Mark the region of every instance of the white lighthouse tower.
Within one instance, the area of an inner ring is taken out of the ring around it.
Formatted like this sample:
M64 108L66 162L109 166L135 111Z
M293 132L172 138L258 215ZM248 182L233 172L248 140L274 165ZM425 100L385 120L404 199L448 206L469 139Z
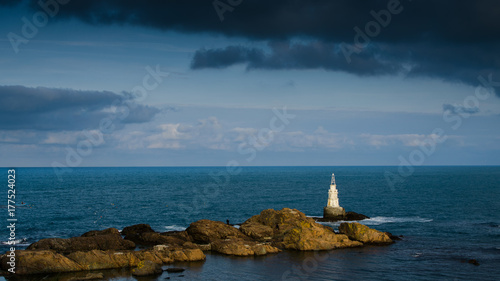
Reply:
M328 200L327 205L324 209L324 218L334 219L339 220L344 218L345 216L345 212L344 208L340 207L339 202L338 196L338 192L336 186L335 176L333 172L332 174L330 188L328 192Z

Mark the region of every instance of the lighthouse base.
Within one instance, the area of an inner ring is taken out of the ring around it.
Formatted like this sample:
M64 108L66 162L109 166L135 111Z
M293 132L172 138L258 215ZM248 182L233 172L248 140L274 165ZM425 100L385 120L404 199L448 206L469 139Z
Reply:
M340 207L330 207L326 206L328 207L324 207L324 210L323 217L327 219L337 220L341 220L345 218L346 215L345 210L344 208Z

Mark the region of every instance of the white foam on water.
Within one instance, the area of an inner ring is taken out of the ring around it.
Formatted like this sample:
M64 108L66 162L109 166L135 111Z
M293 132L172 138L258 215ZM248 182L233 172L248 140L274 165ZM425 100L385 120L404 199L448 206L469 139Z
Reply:
M27 243L25 242L27 242L27 238L23 238L23 239L12 240L16 243L12 244L9 244L9 241L1 241L1 244L4 245L21 246L28 246L31 244ZM10 243L12 243L11 241Z
M388 217L376 216L378 217L373 217L369 219L366 219L358 221L348 221L326 222L318 222L324 225L326 225L334 227L338 227L341 223L346 222L350 223L354 222L358 222L362 224L370 226L374 226L383 224L388 223L406 223L410 222L417 223L425 223L433 221L433 219L429 219L418 217Z
M170 226L165 226L165 229L168 231L182 231L186 230L186 227L179 226L175 225L168 225Z
M405 223L409 222L420 223L425 223L433 221L433 219L422 218L417 216L418 217L388 217L376 216L378 217L374 217L360 221L359 222L366 225L378 225L388 223Z

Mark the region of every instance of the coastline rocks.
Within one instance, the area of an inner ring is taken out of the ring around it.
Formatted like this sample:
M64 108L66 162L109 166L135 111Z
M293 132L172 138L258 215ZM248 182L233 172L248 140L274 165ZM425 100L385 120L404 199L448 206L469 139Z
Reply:
M325 213L323 217L314 217L312 218L316 220L314 221L323 222L327 222L348 221L357 221L371 218L367 216L359 213L353 212L349 211L351 212L347 212L343 215L335 216L325 216Z
M106 251L95 250L83 252L81 251L73 253L66 256L69 259L80 265L81 270L97 270L117 268L132 267L136 266L139 263L140 259L136 257L133 252L124 252ZM70 271L69 269L64 271ZM64 272L63 270L58 272Z
M148 232L140 235L136 240L138 244L149 246L159 245L170 244L179 245L183 245L186 241L180 239L176 237L163 235L159 233L153 232Z
M247 221L241 225L239 229L241 232L250 237L258 241L264 241L269 240L273 237L274 232L273 228L263 224L251 221Z
M353 212L350 211L345 214L345 216L344 220L351 221L357 221L371 218L365 215Z
M135 267L142 261L149 261L158 264L169 263L177 261L198 261L205 260L206 257L200 249L169 249L169 246L164 248L138 251L105 251L95 250L83 252L81 251L72 253L66 256L49 250L39 250L35 251L27 250L19 250L15 252L16 256L16 274L21 275L81 271L86 270L95 270L119 268ZM7 255L3 255L0 259L2 269L7 269L9 268Z
M162 245L166 244L177 245L181 246L188 242L192 241L191 237L187 233L186 231L177 231L161 233L155 232L149 225L145 224L139 224L124 228L123 232L121 233L125 235L125 239L130 240L139 245L148 246ZM193 246L186 246L189 248L193 248Z
M91 237L96 236L113 234L116 235L121 235L118 229L114 228L107 228L109 229L101 230L102 231L96 230L87 232L80 236L83 237Z
M388 244L393 242L388 234L372 229L358 223L342 223L339 228L341 234L336 234L331 228L320 224L300 211L293 209L285 208L281 210L268 209L250 218L241 225L239 229L219 221L201 220L194 222L184 231L174 231L162 233L155 232L148 224L140 224L127 227L122 231L124 240L116 228L86 232L82 236L65 239L55 238L44 239L32 244L25 250L15 251L16 261L16 273L20 275L33 274L40 274L137 267L134 271L134 275L141 276L160 273L158 269L161 265L178 261L201 261L207 259L202 250L209 250L226 255L243 256L256 256L277 253L284 249L305 251L314 250L329 250L338 248L355 247L365 244ZM10 257L5 254L0 257L0 269L5 270L9 268ZM144 250L134 251L136 244L154 246Z
M135 243L131 241L123 239L120 235L112 234L101 235L82 237L74 237L66 239L58 238L53 238L43 239L30 245L26 250L53 250L60 253L67 253L79 251L102 250L126 250L135 248Z
M281 251L277 248L267 244L257 243L253 241L246 240L239 238L232 239L222 239L215 241L211 243L211 250L220 253L228 255L244 256L257 255L263 255L280 252Z
M160 264L152 262L153 261L140 261L136 268L132 271L132 275L137 276L142 276L157 275L162 273L163 271Z
M249 238L234 227L218 221L204 220L200 220L192 223L186 230L186 231L195 243L204 244L210 243L216 241L220 239L239 238Z
M385 233L368 227L359 223L356 222L352 223L341 223L339 227L339 232L346 235L349 239L358 241L367 244L386 244L393 243L389 236Z
M136 225L128 226L123 229L121 234L124 235L126 240L129 240L135 242L133 243L141 244L141 235L145 233L154 232L156 232L147 224L138 224Z
M336 235L332 229L317 223L311 218L306 217L302 212L294 209L285 208L279 211L271 209L265 210L258 215L254 216L247 220L244 224L260 224L272 229L274 234L272 236L273 246L280 248L299 250L327 250L344 247L354 247L363 245L360 242L352 241L343 235ZM268 228L261 228L267 231L261 232L257 232L254 236L266 237ZM259 228L253 227L254 232Z
M78 263L62 255L49 250L34 251L24 250L15 251L16 257L16 274L18 275L62 272L79 271L84 270ZM6 270L11 267L7 263L10 259L5 255L3 255L0 260L2 269Z

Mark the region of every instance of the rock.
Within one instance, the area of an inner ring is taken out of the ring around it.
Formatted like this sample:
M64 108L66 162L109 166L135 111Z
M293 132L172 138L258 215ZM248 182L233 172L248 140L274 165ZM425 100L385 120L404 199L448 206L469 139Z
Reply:
M162 273L163 271L161 267L161 264L155 263L151 261L140 261L136 268L132 271L132 275L137 276L142 276L157 275Z
M250 241L239 239L221 239L211 243L212 250L220 253L228 255L245 256L254 255L254 251L252 250L250 245L246 243Z
M331 222L344 221L342 220L349 221L355 221L360 220L369 219L369 217L365 215L353 212L348 212L343 215L330 215L322 217L312 217L315 221L322 222Z
M107 229L99 231L97 230L87 232L80 236L83 237L90 237L95 236L112 234L117 235L121 235L118 229L114 228L109 228Z
M396 236L389 232L383 232L388 235L390 239L394 241L396 240L400 240L402 239L400 238L404 236Z
M345 216L344 220L349 221L355 221L360 220L369 219L369 217L365 215L353 212L347 212L345 215Z
M53 250L60 253L69 253L79 251L102 250L126 250L135 248L135 244L131 241L123 239L120 235L112 234L103 234L103 235L80 237L75 237L67 239L57 238L53 238L43 239L30 245L26 250Z
M248 221L250 222L246 222L241 225L239 230L246 235L258 241L261 241L270 240L273 235L274 231L271 227L256 222Z
M211 249L211 244L196 244L197 247L203 251L210 251Z
M89 273L85 276L79 277L73 277L67 280L70 281L76 281L91 280L100 279L104 279L104 277L103 273Z
M199 249L182 249L184 250L179 250L173 251L168 255L175 261L199 261L207 259L203 252Z
M177 273L185 271L185 269L183 268L167 268L166 271L170 273Z
M140 244L141 240L140 237L143 233L154 232L156 232L147 224L138 224L136 225L128 226L123 229L121 234L125 236L125 239L130 240L136 243Z
M136 238L138 244L151 246L154 245L166 245L168 244L183 245L186 241L173 236L169 236L163 235L159 233L153 232L145 232L147 233L143 233Z
M102 251L98 250L73 252L66 256L50 250L22 250L16 251L16 275L35 274L39 274L93 270L135 267L142 261L150 261L157 264L170 263L177 261L198 261L205 260L206 257L200 249L170 249L169 246L164 248L153 249L138 251ZM11 267L7 263L10 258L5 254L0 257L2 270L6 270Z
M107 251L94 250L90 251L81 251L72 253L66 256L70 259L80 265L83 270L100 270L118 268L134 267L138 264L141 259L136 256L137 252L129 251L118 252L112 251Z
M234 227L218 221L204 220L200 220L191 224L186 230L194 242L202 244L210 243L220 239L237 238L248 238L244 234Z
M344 219L346 214L344 208L340 207L332 207L328 206L323 208L323 216L325 219L336 220L342 220Z
M476 266L479 266L480 265L478 261L474 259L471 259L467 261L469 262L467 263L472 264Z
M25 250L15 251L16 259L16 275L33 274L42 274L58 272L65 272L80 271L84 270L78 263L56 252L48 250L31 251ZM4 255L0 258L2 270L6 270L11 267L7 263L10 258Z
M299 250L328 250L336 248L352 247L361 246L362 243L350 240L344 235L336 235L332 229L317 223L311 218L306 217L302 212L294 209L285 208L279 211L271 209L265 210L258 215L252 217L243 224L249 225L254 223L266 226L273 230L272 240L274 246L281 248ZM251 229L257 229L255 226Z
M356 222L351 223L341 223L339 227L339 232L346 235L349 239L362 242L368 244L386 244L393 243L389 236L385 233L368 227Z

